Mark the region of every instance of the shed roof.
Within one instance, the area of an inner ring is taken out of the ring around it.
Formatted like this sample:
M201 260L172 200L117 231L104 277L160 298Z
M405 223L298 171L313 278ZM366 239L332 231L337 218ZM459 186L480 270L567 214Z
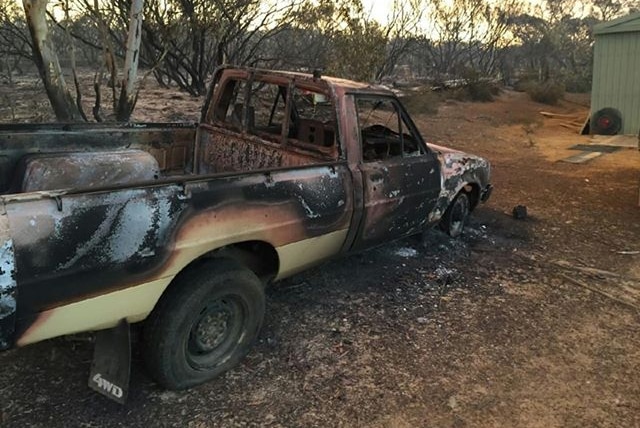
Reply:
M628 32L640 32L640 11L639 13L635 13L624 16L611 21L606 22L599 24L594 27L594 34L598 35Z

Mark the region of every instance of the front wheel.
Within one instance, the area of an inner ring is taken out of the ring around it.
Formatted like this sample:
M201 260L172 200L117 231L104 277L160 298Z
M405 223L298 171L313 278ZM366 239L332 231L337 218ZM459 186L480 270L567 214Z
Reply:
M470 203L468 194L462 190L455 198L447 209L440 222L440 228L454 238L459 236L463 233L464 226L470 213Z
M180 275L165 294L147 320L144 327L144 353L148 368L155 380L168 389L183 389L203 383L234 367L249 351L261 328L265 310L265 298L263 284L253 272L233 262L221 260L209 262L189 270Z

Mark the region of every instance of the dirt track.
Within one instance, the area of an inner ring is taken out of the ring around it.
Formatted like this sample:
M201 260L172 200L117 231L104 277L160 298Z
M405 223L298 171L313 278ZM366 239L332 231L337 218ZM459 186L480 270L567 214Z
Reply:
M86 386L92 348L86 337L63 338L0 354L0 424L8 426L374 426L387 427L541 426L640 426L640 254L640 227L638 201L640 152L625 149L578 166L555 161L572 153L565 148L585 140L537 114L550 108L527 101L523 94L506 93L494 104L449 103L442 107L437 117L418 117L419 127L433 140L489 157L493 164L496 190L490 202L478 209L463 238L453 241L434 230L421 239L412 238L330 263L270 288L266 322L258 344L243 365L215 381L186 392L163 392L146 375L138 357L134 363L130 400L124 408L90 392ZM517 222L509 214L515 204L527 205L530 218ZM578 104L565 103L551 111L564 112L579 110Z

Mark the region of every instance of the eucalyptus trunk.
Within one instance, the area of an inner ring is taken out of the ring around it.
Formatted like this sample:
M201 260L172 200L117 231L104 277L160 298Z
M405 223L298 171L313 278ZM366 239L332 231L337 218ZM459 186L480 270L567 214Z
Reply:
M46 91L49 100L57 120L66 122L85 121L71 93L67 87L53 42L51 38L48 24L46 20L46 12L47 0L22 0L28 27L33 41L32 45L33 57Z
M143 8L144 4L144 0L132 0L129 19L129 27L123 75L122 85L116 113L116 120L124 122L129 121L137 100L136 82L137 78L142 30Z

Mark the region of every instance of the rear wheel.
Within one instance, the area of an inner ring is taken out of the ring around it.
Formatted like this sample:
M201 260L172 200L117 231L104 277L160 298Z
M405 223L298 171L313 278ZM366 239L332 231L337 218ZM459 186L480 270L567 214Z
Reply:
M440 222L440 227L453 238L457 237L462 234L464 227L470 213L470 202L468 194L462 190L455 198L447 209Z
M145 323L144 332L144 353L149 370L157 382L169 389L183 389L208 381L233 367L247 354L261 327L265 310L265 300L263 284L254 273L240 265L230 261L212 261L182 273L167 291Z

